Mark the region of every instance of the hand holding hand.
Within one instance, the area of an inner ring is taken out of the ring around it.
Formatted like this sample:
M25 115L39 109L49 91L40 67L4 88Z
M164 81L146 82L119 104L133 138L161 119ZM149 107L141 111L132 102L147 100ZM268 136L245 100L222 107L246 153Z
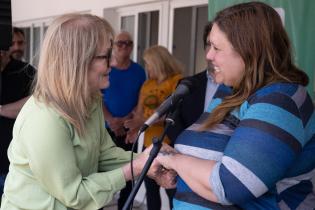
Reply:
M131 143L133 143L137 140L138 130L136 129L132 130L129 130L127 133L127 137L126 135L125 142L126 144Z
M174 157L179 154L176 150L168 145L165 144L161 149L157 157L156 156L156 161L160 163L163 167L169 170L174 170L174 166L175 162Z
M166 188L167 189L171 189L176 187L177 180L176 182L177 173L173 170L170 170L166 169L162 166L160 166L158 170L156 172L155 176L151 177L152 178L156 181L156 183L162 187Z
M155 180L159 185L167 189L174 188L176 187L176 179L177 173L173 170L169 170L162 166L160 162L157 161L157 159L155 159L152 164L149 171L148 172L148 176ZM162 147L160 151L161 152L172 152L176 153L176 150L168 145L163 143ZM148 155L149 155L151 151L153 146L151 144L151 146L147 148L144 152L145 153Z

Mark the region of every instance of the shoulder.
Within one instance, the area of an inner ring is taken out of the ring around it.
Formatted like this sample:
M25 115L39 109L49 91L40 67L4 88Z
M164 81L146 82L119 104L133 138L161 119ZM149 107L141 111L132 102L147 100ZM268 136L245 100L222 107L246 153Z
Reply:
M290 97L294 95L301 86L297 84L287 83L276 83L268 85L267 85L259 89L249 97L249 100L257 98L260 98L269 95L276 94L280 94L285 95Z
M172 76L173 79L178 81L179 80L183 78L183 75L181 73L177 73L179 74L174 74L176 75Z
M232 94L232 89L230 87L223 85L225 84L220 84L217 89L213 97L214 99L218 98L222 99Z
M181 74L177 74L173 76L172 76L169 81L170 85L170 87L172 90L173 91L175 90L179 82L183 77L183 75Z
M174 83L177 84L179 80L183 78L182 74L176 74L172 76L166 79L168 80L165 80L173 85Z
M260 89L250 96L247 101L249 107L253 106L258 107L267 107L270 109L276 109L282 112L286 112L299 119L303 122L304 126L306 125L314 111L314 107L310 96L307 92L306 87L297 84L285 83L276 83L264 87Z
M11 69L13 70L11 71L17 71L21 73L23 73L27 76L31 78L33 78L35 74L36 70L31 64L18 60L14 59L11 59L10 64L9 62L10 68Z
M187 80L187 81L191 82L191 83L193 86L194 90L201 90L206 88L207 82L207 71L205 70L203 71L198 73L191 76L187 76L183 78L183 80Z
M129 68L132 72L137 74L140 78L141 77L142 80L145 80L146 78L146 76L144 68L139 64L133 61L131 61L131 64Z
M156 85L156 80L151 79L147 79L143 84L143 86L149 86Z
M41 102L36 99L32 96L31 96L29 100L26 102L21 111L17 119L17 125L19 122L21 127L35 129L31 132L37 131L38 132L44 132L48 131L57 132L61 130L59 129L69 129L70 125L56 110Z
M195 78L201 78L202 77L207 78L207 70L204 70L190 77Z
M305 87L297 84L285 83L275 83L261 88L258 90L248 98L247 102L251 105L251 104L260 103L276 104L279 106L285 106L289 103L294 106L299 107L301 103L303 103L306 98L307 94L307 91Z
M131 63L130 68L140 71L144 71L144 68L139 64L131 60Z
M141 87L141 91L146 91L154 86L157 86L155 84L156 82L154 80L150 79L147 80L146 79Z
M203 71L198 73L191 76L185 77L185 79L190 80L193 82L201 82L201 80L206 81L207 79L207 70L205 70Z

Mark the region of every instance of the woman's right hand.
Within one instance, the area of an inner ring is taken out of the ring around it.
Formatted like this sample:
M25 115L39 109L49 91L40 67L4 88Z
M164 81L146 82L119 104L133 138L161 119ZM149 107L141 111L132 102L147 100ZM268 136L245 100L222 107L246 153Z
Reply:
M172 170L169 170L162 165L157 159L158 155L155 159L148 173L148 176L155 180L157 183L159 185L167 189L175 188L176 186L176 178L177 174L176 171ZM175 149L168 145L164 143L163 144L160 150L160 153L177 153L177 151ZM151 151L152 147L152 144L151 146L147 148L144 152L148 153L148 155Z

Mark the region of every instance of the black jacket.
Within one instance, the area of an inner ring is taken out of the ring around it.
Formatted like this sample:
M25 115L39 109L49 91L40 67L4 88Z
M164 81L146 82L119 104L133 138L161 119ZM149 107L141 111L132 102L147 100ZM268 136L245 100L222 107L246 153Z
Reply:
M178 111L177 115L175 119L175 125L169 128L167 134L170 139L172 143L174 143L178 135L185 129L196 121L204 111L205 96L206 92L207 82L207 71L205 70L195 75L184 78L190 80L194 83L193 89L190 94L184 97L182 102L177 109Z

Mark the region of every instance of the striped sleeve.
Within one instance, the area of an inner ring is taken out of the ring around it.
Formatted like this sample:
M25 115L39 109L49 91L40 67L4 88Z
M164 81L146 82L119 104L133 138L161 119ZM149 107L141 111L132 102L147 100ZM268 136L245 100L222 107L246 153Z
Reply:
M225 149L222 161L217 163L217 166L210 179L212 186L216 186L214 190L218 197L220 202L228 204L230 202L240 205L248 202L251 200L259 197L274 187L276 182L283 178L284 174L296 158L305 142L304 133L304 126L300 115L300 111L294 100L288 95L277 92L255 97L248 103L242 104L247 107L242 114L240 124L236 129Z

